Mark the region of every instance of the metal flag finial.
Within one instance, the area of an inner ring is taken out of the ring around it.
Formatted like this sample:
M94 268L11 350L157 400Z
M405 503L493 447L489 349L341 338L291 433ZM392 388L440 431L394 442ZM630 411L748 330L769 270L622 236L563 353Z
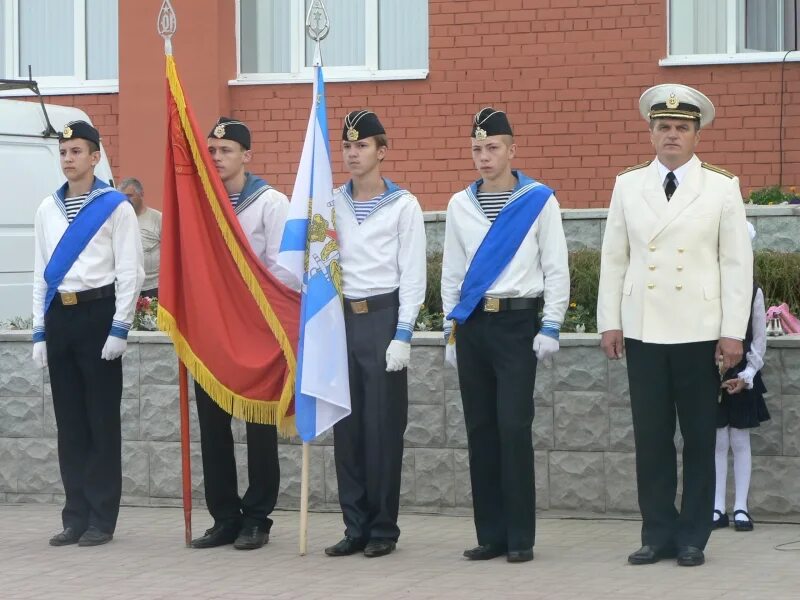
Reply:
M330 22L327 11L322 0L313 0L310 6L307 14L306 25L307 35L313 40L318 43L322 41L328 34L330 30Z
M315 43L315 48L313 66L322 66L320 43L329 33L330 29L330 20L326 9L322 0L313 0L308 10L306 22L306 30L307 34Z
M177 26L176 14L170 0L163 0L157 21L157 27L159 35L164 39L165 49L165 54L172 55L172 50L171 39L176 30Z

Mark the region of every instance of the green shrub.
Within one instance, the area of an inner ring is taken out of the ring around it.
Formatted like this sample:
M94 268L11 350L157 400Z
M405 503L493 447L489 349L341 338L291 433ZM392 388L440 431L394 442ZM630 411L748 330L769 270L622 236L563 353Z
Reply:
M772 186L751 191L748 201L752 204L759 205L774 205L781 204L785 202L790 202L797 203L798 197L795 187L790 187L788 192L783 192L780 186Z
M577 326L582 324L587 332L597 332L596 315L597 293L600 271L600 252L596 250L582 250L569 253L570 280L570 302L562 329L565 332L574 332ZM785 252L759 251L755 253L755 276L763 290L767 307L786 302L794 314L800 315L800 253ZM442 253L438 252L428 255L427 286L424 306L420 312L417 329L432 330L441 330L442 312L440 288Z
M755 263L754 267L756 280L764 292L766 308L786 302L795 315L800 315L800 253L764 251L755 252Z

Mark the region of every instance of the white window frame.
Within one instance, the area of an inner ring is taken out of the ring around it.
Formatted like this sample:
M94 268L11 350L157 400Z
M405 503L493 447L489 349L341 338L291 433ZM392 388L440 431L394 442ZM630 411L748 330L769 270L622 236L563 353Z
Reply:
M86 80L86 0L71 0L74 4L74 12L73 27L75 32L74 39L74 76L33 76L42 95L61 95L111 93L119 93L119 79L108 79ZM20 56L19 39L19 0L6 0L4 20L6 31L10 30L11 35L5 37L5 54L4 77L8 79L28 79L27 68L23 73L18 69ZM3 93L3 97L22 96L30 96L35 95L29 90L11 90Z
M743 8L739 0L727 0L728 6L727 17L727 47L725 53L711 54L697 54L675 55L670 54L671 33L670 28L671 22L670 17L671 5L674 0L666 0L667 30L667 57L659 59L659 66L709 65L720 64L749 64L783 62L800 62L800 50L770 52L748 51L737 52L738 39L744 35L745 23ZM782 42L783 29L779 28L778 35ZM783 10L783 4L779 3L781 13Z
M313 81L313 68L305 66L306 39L305 30L306 17L304 0L285 0L293 3L290 20L291 36L291 73L241 73L241 0L236 0L236 40L237 78L229 81L229 85L247 85L309 83ZM365 43L365 67L356 66L352 67L335 66L325 67L325 80L332 82L345 82L426 79L430 69L379 69L378 8L378 0L365 0ZM325 59L325 40L321 44L323 63Z

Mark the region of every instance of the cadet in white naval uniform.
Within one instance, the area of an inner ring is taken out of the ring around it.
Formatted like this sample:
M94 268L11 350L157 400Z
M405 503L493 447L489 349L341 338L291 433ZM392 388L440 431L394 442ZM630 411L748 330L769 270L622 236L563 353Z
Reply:
M125 196L94 176L94 168L101 158L99 131L82 120L65 125L59 140L60 163L68 183L41 202L35 217L35 248L33 294L33 358L39 367L48 367L58 434L59 463L66 498L62 516L64 530L49 540L52 546L72 545L91 546L107 543L112 539L118 516L122 488L120 411L122 387L121 357L125 351L137 299L144 277L142 248L136 214Z
M200 429L206 503L215 525L191 543L194 548L208 548L233 543L236 549L247 550L259 548L268 542L272 521L269 517L277 500L280 475L277 448L277 431L274 425L247 423L248 476L249 484L246 492L240 499L230 415L217 405L196 381L195 388ZM293 289L298 289L299 284L291 273L277 264L277 256L289 205L287 197L271 187L263 180L245 170L251 159L251 138L249 130L244 123L227 117L220 117L207 138L209 151L228 194L236 215L254 253L274 276Z
M621 172L614 186L603 243L598 303L598 329L602 334L601 346L610 359L620 359L626 350L635 441L639 505L642 515L642 547L628 557L631 564L647 564L676 555L680 566L694 566L704 563L703 551L711 531L711 515L714 507L715 431L719 378L718 359L726 370L740 362L751 302L752 288L752 255L738 179L720 168L701 162L693 153L700 139L700 128L710 124L715 114L713 104L699 91L677 84L662 84L646 90L640 100L640 113L649 123L656 159ZM675 508L677 472L674 438L676 412L683 437L683 493L680 511Z
M424 298L426 278L426 242L422 212L415 196L380 175L380 164L388 150L385 130L374 113L363 110L350 112L345 119L342 137L344 163L352 179L334 192L335 217L341 260L352 413L334 426L334 446L339 495L345 526L345 538L324 551L330 556L346 556L362 550L367 557L383 556L393 551L400 533L397 524L404 436L408 405L407 376L413 327Z
M516 151L512 130L505 113L488 107L474 115L472 131L472 156L481 178L451 198L447 210L441 289L444 311L448 319L445 329L447 361L457 366L468 438L475 524L479 546L463 553L469 560L485 560L506 554L508 562L532 561L535 532L535 497L533 451L531 429L534 413L533 398L537 361L545 359L559 350L559 333L569 300L568 254L558 203L551 189L510 168ZM449 332L455 321L454 344Z

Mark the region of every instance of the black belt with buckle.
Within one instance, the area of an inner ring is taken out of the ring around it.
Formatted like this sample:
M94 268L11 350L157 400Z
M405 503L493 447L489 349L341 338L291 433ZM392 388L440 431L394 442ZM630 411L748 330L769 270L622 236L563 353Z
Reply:
M542 297L530 298L506 298L484 297L481 308L485 312L493 313L511 310L536 309L540 311L542 304Z
M54 299L64 306L70 306L86 302L115 296L115 284L113 283L101 287L77 292L61 292L57 293Z
M386 293L362 299L354 299L344 298L345 305L355 314L364 314L386 308L399 307L399 295L397 291Z

